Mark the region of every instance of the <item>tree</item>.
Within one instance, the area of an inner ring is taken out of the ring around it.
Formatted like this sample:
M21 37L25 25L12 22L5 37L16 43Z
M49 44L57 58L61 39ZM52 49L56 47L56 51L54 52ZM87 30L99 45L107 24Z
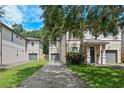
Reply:
M112 34L113 36L117 35L118 31L117 33L117 27L120 26L122 27L124 24L123 18L124 19L123 15L124 7L122 6L91 6L91 10L90 8L87 18L89 27L88 30L91 30L92 34L97 38L100 34L104 34L102 35L107 36L108 34Z
M83 50L84 52L83 40L85 32L89 31L97 38L100 34L104 34L102 35L106 36L109 34L112 34L113 36L117 35L117 27L120 26L122 27L124 24L124 16L122 12L124 11L124 7L122 6L80 6L62 6L58 5L60 6L40 6L44 11L43 16L45 20L44 21L44 27L46 31L46 34L45 39L46 37L50 40L51 40L55 41L58 37L62 38L61 37L68 32L75 37L79 37L80 38L81 46L81 50L82 54L84 53Z
M20 24L15 23L12 25L12 29L18 33L21 33L25 31L22 25Z
M43 29L46 30L47 35L48 33L49 39L49 40L54 41L55 41L57 37L62 37L63 33L62 35L63 32L64 16L63 6L61 6L57 5L59 6L54 6L50 5L52 6L39 6L45 10L43 16L45 19L44 24L45 22L45 25Z
M5 10L3 8L6 6L0 6L0 17L4 17L3 16L5 12Z
M48 54L48 40L47 39L45 40L44 41L45 42L42 42L43 40L42 40L44 35L43 32L42 28L41 30L27 31L25 30L21 24L16 24L16 23L12 25L12 29L16 32L24 36L24 37L28 37L39 38L41 42L43 43L43 52L46 54Z

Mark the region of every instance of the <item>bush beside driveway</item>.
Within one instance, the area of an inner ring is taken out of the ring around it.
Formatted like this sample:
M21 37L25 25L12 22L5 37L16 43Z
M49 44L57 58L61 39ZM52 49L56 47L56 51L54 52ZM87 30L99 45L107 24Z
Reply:
M103 66L99 67L94 66L80 65L69 65L69 68L78 75L79 75L80 78L86 82L86 85L87 83L90 87L105 88L124 88L124 70L120 69L118 69L111 67L101 67Z
M35 61L21 65L14 67L6 69L1 69L0 72L0 87L7 88L13 87L17 87L21 85L23 81L33 74L34 73L40 68L48 62L47 60L42 60L44 61Z

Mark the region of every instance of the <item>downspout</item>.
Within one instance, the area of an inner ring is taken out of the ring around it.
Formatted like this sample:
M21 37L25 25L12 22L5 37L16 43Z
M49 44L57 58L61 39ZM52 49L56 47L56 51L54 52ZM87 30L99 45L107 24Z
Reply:
M0 59L1 63L2 66L2 24L0 22L0 26L1 38L1 44L0 42L1 46L1 53L0 51L1 55L0 53L1 57L1 61Z
M43 51L42 47L43 48L42 44L43 45L40 39L39 41L39 52L38 50L39 54L39 58L38 61L42 60Z
M39 55L38 62L40 59L40 41L39 44L39 51L38 49L39 54L38 57Z

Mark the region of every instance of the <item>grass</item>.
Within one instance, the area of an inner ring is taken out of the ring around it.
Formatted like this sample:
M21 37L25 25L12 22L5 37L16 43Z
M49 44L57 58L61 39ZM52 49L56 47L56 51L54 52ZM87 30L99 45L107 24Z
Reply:
M124 88L124 70L121 70L110 67L98 67L92 66L82 65L84 66L80 65L69 65L69 68L77 74L79 75L79 77L85 81L87 85L91 86L89 87L104 88Z
M11 68L0 70L0 87L3 88L10 88L19 87L22 83L24 80L25 80L34 73L45 64L47 63L47 60L43 60L45 61L37 61L33 62L35 61L21 65Z

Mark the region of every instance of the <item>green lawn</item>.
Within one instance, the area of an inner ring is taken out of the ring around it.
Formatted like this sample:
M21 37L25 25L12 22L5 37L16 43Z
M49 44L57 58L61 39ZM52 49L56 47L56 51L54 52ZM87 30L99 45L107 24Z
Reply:
M3 70L0 70L0 85L1 89L3 86L4 88L17 87L26 79L34 73L45 64L47 63L47 60L43 60L45 61L37 61L28 63L21 65L11 68Z
M117 88L121 87L119 88L124 88L124 70L121 70L109 67L97 67L93 66L81 65L69 65L69 68L77 74L79 75L79 77L85 81L87 85L91 86L89 87L105 88Z

